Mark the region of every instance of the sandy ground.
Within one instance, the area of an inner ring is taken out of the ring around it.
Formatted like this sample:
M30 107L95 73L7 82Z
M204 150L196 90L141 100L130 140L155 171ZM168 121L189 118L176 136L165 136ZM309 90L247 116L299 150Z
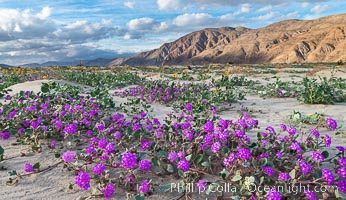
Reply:
M1 161L0 166L7 170L0 170L0 199L58 199L62 200L79 199L85 199L89 194L75 186L72 190L68 188L69 183L73 183L75 175L73 172L68 172L61 165L49 171L44 172L40 174L26 177L20 180L18 184L11 186L6 185L6 181L11 177L7 173L8 170L16 170L20 173L23 173L23 167L26 162L35 163L40 161L42 168L60 161L54 158L54 153L49 150L34 154L28 152L28 146L18 145L10 145L14 142L13 138L8 141L4 141L0 140L0 144L5 150L5 158L17 157L12 159ZM239 106L242 105L254 111L255 118L259 119L261 128L271 125L278 129L280 123L284 122L287 116L295 111L299 111L303 114L308 115L316 112L321 113L334 118L342 125L346 128L346 103L331 105L306 105L299 103L296 99L288 98L273 98L263 99L257 96L246 96L247 100L244 100L236 104L233 104L231 109L220 113L222 117L228 119L237 119ZM10 87L13 91L9 94L17 93L21 90L39 92L42 83L48 82L48 80L42 80L18 84ZM154 104L151 114L156 117L163 119L167 113L172 112L172 108L158 104ZM148 199L157 199L164 200L180 196L176 193L155 194ZM345 146L346 139L345 136L336 136L332 135L333 141L333 147L340 145ZM126 199L125 192L117 189L117 195L112 199ZM288 73L278 73L275 76L288 80L293 80ZM256 75L254 79L263 80L263 77L272 77L272 74ZM124 98L114 97L116 105L126 102ZM56 80L58 82L85 87L82 85L66 81ZM327 71L316 74L316 76L323 75L330 76ZM294 78L298 80L305 76L305 74L299 74ZM159 79L159 75L156 74L152 79ZM23 151L26 155L22 157L18 157ZM169 181L167 180L155 180L163 183ZM345 77L345 74L340 74L341 77ZM112 89L110 93L115 92ZM169 180L175 182L177 180ZM210 196L209 199L214 199Z

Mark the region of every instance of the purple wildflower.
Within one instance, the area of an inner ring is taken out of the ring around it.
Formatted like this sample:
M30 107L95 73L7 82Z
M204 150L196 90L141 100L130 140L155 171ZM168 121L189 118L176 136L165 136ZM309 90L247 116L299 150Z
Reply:
M105 126L101 123L96 123L95 127L96 127L98 131L100 131L104 130Z
M187 103L185 107L185 109L189 112L193 111L192 110L192 104L188 103Z
M75 152L71 151L67 151L62 155L62 159L67 163L74 161L76 155Z
M219 142L216 142L212 144L211 149L212 152L215 153L219 152L221 145Z
M329 170L325 168L323 168L322 171L322 176L326 181L328 185L331 185L334 181L334 177L333 173Z
M287 131L290 135L294 136L295 135L297 131L296 128L292 127L287 127Z
M93 173L99 175L100 175L104 172L106 168L104 164L98 164L94 166L93 169Z
M342 192L346 194L346 180L340 180L337 184L337 188Z
M108 155L114 152L116 148L115 149L115 145L114 142L109 142L105 148L106 152Z
M320 162L324 161L324 156L319 152L312 152L310 155L310 157L314 159L315 161L319 161Z
M150 189L150 183L146 180L144 180L141 184L141 185L138 190L138 192L143 193L147 193Z
M181 159L178 163L178 168L185 172L186 171L188 171L190 167L189 164L189 162L185 159Z
M251 151L249 149L243 148L238 148L238 152L237 157L241 158L243 160L249 160L251 157Z
M141 127L141 124L137 124L139 123L133 125L133 130L134 132L138 131Z
M276 155L277 158L282 158L283 154L282 152L277 152Z
M326 126L330 128L330 130L334 130L332 131L336 130L337 126L337 124L336 120L335 120L331 118L326 118Z
M183 132L187 140L191 141L192 140L194 135L193 132L194 131L184 130Z
M214 125L212 121L208 120L207 120L206 124L204 126L204 131L208 133L212 133L214 130Z
M76 184L81 188L85 190L88 190L90 187L90 178L88 174L88 173L82 171L81 170L75 178L75 184Z
M137 159L135 154L133 153L125 153L122 157L121 163L122 161L122 166L127 169L131 169L136 167L137 163Z
M207 187L207 183L202 179L200 179L196 184L197 188L198 186L199 191L205 191L205 190Z
M286 131L287 130L287 126L284 124L280 124L280 129L281 127L282 131Z
M213 136L210 134L206 134L203 139L203 142L209 145L212 144L213 140Z
M108 143L106 138L103 138L99 140L98 143L98 148L103 149L105 148Z
M269 131L270 134L274 135L275 133L275 129L271 126L269 126L265 128L267 129L265 130Z
M342 152L346 150L346 148L341 146L336 146L336 150L337 149Z
M338 161L339 165L344 166L345 168L346 164L346 158L339 158Z
M275 172L275 170L269 166L264 166L263 169L268 176L272 176Z
M316 129L312 129L311 132L311 134L315 136L317 139L320 135L320 134L318 130Z
M273 189L271 189L268 193L266 199L267 200L281 200L281 196L279 192L278 192Z
M144 140L141 142L141 146L143 151L149 149L151 144L151 142L146 140Z
M121 140L122 135L123 134L119 131L116 131L114 134L115 139L119 140L120 138Z
M71 135L76 133L78 128L77 129L77 125L75 124L68 124L68 126L67 124L63 130L64 135L65 134L69 134Z
M346 167L340 167L342 168L338 168L337 173L341 176L339 177L346 178Z
M330 147L331 143L331 137L327 134L326 134L324 139L325 145L326 147Z
M279 179L283 181L287 181L291 179L290 175L287 173L280 172L278 176Z
M168 155L168 157L167 157L169 161L173 163L174 161L178 159L178 154L177 153L173 151L174 152L170 152Z
M181 129L187 129L191 127L191 124L189 122L185 122L181 124Z
M236 137L241 138L245 135L245 132L242 130L235 130L233 133Z
M303 175L306 175L310 173L312 169L312 166L310 164L303 161L300 161L299 163L300 169Z
M298 152L302 151L301 150L300 143L296 141L292 142L292 144L290 146L291 151L292 150L296 150Z
M9 132L5 131L7 132L0 132L1 139L6 140L8 140L10 137L11 136Z
M150 161L145 159L146 160L141 160L139 163L139 168L144 171L147 172L151 169L152 165Z
M112 197L115 192L114 184L111 182L103 189L102 188L103 195L104 193L104 198L107 199L111 197Z
M53 140L50 145L51 148L55 148L56 144L56 142L57 141Z
M33 166L29 163L26 163L24 166L24 171L28 173L35 171L34 170Z
M305 191L304 194L306 195L307 199L308 200L317 200L317 198L315 194L313 193L315 192L309 191Z

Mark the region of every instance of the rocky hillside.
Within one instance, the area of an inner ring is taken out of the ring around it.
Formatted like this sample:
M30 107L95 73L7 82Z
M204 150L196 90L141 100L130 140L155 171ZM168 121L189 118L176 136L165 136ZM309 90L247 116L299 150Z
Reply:
M163 44L160 48L150 51L141 53L135 56L113 60L109 65L157 65L196 64L219 63L286 63L309 62L334 62L340 60L346 61L346 14L340 14L321 18L314 20L287 20L275 23L265 27L257 29L250 29L243 27L235 27L209 28L194 32L184 36L173 42Z

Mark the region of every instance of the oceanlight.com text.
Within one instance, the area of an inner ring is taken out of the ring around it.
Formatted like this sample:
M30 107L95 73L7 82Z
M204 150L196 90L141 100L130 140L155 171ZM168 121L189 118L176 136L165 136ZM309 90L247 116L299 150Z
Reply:
M244 191L248 191L253 193L257 192L264 193L262 192L268 193L272 189L281 193L295 194L303 193L307 191L317 193L323 193L332 190L338 190L338 186L333 186L313 185L307 184L285 185L257 185L253 183L242 187L233 185L230 183L225 183L221 184L217 183L212 183L205 187L200 187L196 186L196 183L171 183L170 192L181 192L194 193L196 192L200 194L206 192L207 190L211 193L236 193ZM209 186L209 190L208 189Z

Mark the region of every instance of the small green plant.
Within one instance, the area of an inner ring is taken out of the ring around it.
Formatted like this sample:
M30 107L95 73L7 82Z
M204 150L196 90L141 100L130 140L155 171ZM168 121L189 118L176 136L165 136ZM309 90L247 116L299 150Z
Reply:
M307 104L332 104L335 102L345 101L345 96L342 90L338 90L332 86L331 81L324 77L325 78L320 78L320 82L319 83L317 79L311 78L304 78L302 83L304 87L298 99L303 102Z

